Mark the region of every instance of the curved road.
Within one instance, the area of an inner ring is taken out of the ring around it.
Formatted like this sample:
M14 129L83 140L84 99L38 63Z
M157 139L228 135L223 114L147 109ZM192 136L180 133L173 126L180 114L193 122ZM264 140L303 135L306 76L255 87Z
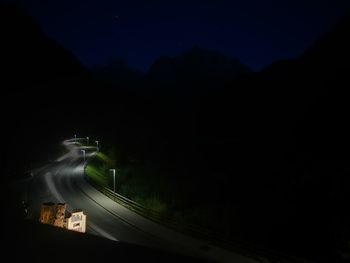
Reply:
M81 149L85 149L87 158L95 153L95 147L79 147L72 142L75 140L66 140L63 143L67 149L67 154L59 158L55 162L36 170L30 184L28 192L28 201L31 213L34 218L39 218L40 208L41 204L45 202L60 202L67 203L68 209L70 211L78 208L82 209L87 216L87 232L91 234L99 235L112 240L119 241L117 240L149 247L158 248L174 252L222 262L252 263L257 261L243 256L220 248L208 245L203 241L192 238L163 227L138 215L113 201L98 191L86 182L84 175L84 162ZM203 247L208 248L203 251Z

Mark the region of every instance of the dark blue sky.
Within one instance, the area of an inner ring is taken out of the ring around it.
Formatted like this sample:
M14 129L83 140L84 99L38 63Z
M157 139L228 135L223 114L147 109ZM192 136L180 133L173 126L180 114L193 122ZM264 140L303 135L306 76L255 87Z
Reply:
M298 56L307 47L350 9L350 0L306 0L302 1L294 0L259 0L223 1L219 0L211 1L171 1L157 1L147 0L141 1L67 0L0 0L0 2L10 2L15 3L22 7L26 13L34 17L46 33L70 50L87 66L102 63L114 57L121 57L132 67L145 71L159 55L175 55L196 45L220 51L227 55L237 58L257 70L278 59Z

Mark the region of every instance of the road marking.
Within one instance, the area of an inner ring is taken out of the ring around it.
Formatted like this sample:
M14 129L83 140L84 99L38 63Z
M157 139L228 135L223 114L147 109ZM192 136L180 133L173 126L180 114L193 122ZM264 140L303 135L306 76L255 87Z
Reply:
M50 191L53 195L59 202L64 203L64 199L63 198L57 190L57 189L54 184L52 180L52 174L49 172L44 175L45 179L45 181L47 185L50 190Z
M49 172L45 174L45 180L47 185L51 192L58 201L64 203L64 200L60 193L57 190L52 180L52 174ZM98 233L102 236L106 238L114 241L118 241L118 239L117 239L106 232L91 222L90 221L89 225L94 231ZM56 175L63 169L58 169L58 171L56 171L55 175Z

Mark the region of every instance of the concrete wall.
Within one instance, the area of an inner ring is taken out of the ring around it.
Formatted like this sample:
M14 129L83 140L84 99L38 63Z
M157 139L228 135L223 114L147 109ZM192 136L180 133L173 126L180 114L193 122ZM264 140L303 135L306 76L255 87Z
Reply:
M73 212L70 217L66 219L66 221L67 229L84 233L86 232L86 215L81 211L77 212Z

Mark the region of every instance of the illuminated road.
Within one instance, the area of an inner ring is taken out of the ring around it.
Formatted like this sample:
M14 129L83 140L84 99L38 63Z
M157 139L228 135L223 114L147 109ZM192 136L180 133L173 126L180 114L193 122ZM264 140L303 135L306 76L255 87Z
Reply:
M87 216L87 232L92 234L99 235L112 240L131 243L149 247L159 248L174 252L222 262L252 263L257 261L223 249L211 246L202 241L189 237L166 228L159 225L138 215L113 201L88 184L84 177L83 169L84 163L81 149L85 149L87 158L93 154L95 149L94 147L79 147L73 144L71 139L63 142L69 152L61 157L55 162L38 169L35 173L29 188L28 195L28 202L34 218L39 218L40 205L45 202L66 202L70 211L78 208L82 209ZM210 248L203 250L203 246Z

